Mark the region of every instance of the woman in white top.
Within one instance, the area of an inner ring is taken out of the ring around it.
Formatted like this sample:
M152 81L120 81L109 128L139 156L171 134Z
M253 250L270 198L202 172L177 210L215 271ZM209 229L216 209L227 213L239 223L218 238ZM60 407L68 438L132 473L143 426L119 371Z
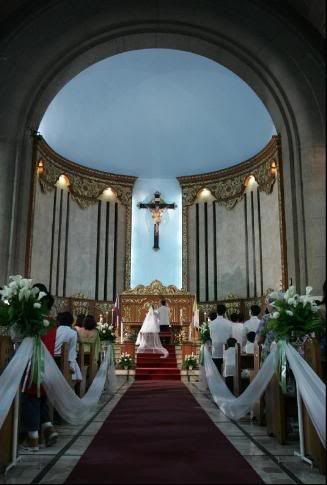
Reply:
M159 322L154 310L153 306L151 305L140 330L136 341L136 345L139 346L136 353L158 353L163 354L162 358L166 358L169 354L167 350L163 347L159 336L160 328Z
M63 343L68 343L68 358L69 364L72 374L72 381L82 381L82 376L81 371L77 362L77 343L78 335L76 331L71 328L74 321L73 317L70 312L63 312L58 314L57 319L57 326L55 345L55 355L60 355Z

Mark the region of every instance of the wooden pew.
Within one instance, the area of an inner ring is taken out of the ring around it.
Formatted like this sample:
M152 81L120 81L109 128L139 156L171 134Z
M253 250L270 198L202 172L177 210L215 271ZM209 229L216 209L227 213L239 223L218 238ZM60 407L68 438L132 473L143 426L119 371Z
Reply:
M69 348L68 343L63 343L61 350L61 354L57 356L54 357L55 360L64 377L71 386L72 386L72 376L69 364L68 356L69 354Z
M82 376L82 382L77 385L77 387L76 392L81 399L84 395L86 391L86 386L87 374L88 366L85 365L85 351L84 346L80 341L78 344L77 362L80 368Z
M264 394L255 404L253 411L253 415L257 424L261 426L265 426L265 411ZM252 381L256 376L260 369L261 365L262 350L262 346L255 343L254 346L254 368L251 374L250 381Z
M311 421L311 420L304 405L303 406L303 422L304 434L305 452L310 457L321 473L326 474L326 455L325 450ZM304 358L321 379L323 379L323 371L319 343L317 339L308 339L304 345Z
M234 381L234 396L238 396L242 393L243 389L241 374L243 369L249 369L254 370L254 354L247 354L241 353L241 347L238 342L236 345L236 363Z
M12 405L8 414L0 431L0 472L4 471L7 466L11 463L12 459L13 434L14 432L13 423L14 425L14 405ZM0 336L0 375L13 355L13 345L10 337Z

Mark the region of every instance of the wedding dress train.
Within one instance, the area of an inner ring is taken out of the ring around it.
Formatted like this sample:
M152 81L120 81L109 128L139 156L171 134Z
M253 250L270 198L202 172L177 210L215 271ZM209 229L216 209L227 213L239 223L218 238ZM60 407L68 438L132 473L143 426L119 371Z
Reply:
M137 337L136 344L138 346L137 353L159 353L163 354L163 358L168 357L169 353L162 345L159 334L160 330L160 325L155 313L152 307L151 307L147 314L140 330Z

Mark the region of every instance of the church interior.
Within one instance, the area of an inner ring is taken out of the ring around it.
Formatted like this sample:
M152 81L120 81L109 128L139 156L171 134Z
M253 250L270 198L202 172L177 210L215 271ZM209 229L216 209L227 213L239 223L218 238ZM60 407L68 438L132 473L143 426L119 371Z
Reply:
M325 0L119 0L14 0L0 3L0 458L0 484L15 483L165 483L326 483L326 279L325 28Z

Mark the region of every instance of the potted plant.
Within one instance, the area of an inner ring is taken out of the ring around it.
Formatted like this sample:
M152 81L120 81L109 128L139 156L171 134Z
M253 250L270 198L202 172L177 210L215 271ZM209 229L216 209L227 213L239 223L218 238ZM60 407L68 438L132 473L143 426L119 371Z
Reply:
M193 352L192 354L188 355L185 356L183 364L183 369L190 370L196 369L198 365L198 361L196 356L195 356Z
M118 363L120 368L127 370L131 369L133 365L133 359L129 353L122 353L119 359Z
M206 322L202 324L199 329L199 338L202 344L206 344L207 342L211 340L210 335L209 326L207 322Z
M115 331L113 325L107 323L103 323L99 322L97 326L98 331L101 342L102 341L109 343L114 343L116 339Z

